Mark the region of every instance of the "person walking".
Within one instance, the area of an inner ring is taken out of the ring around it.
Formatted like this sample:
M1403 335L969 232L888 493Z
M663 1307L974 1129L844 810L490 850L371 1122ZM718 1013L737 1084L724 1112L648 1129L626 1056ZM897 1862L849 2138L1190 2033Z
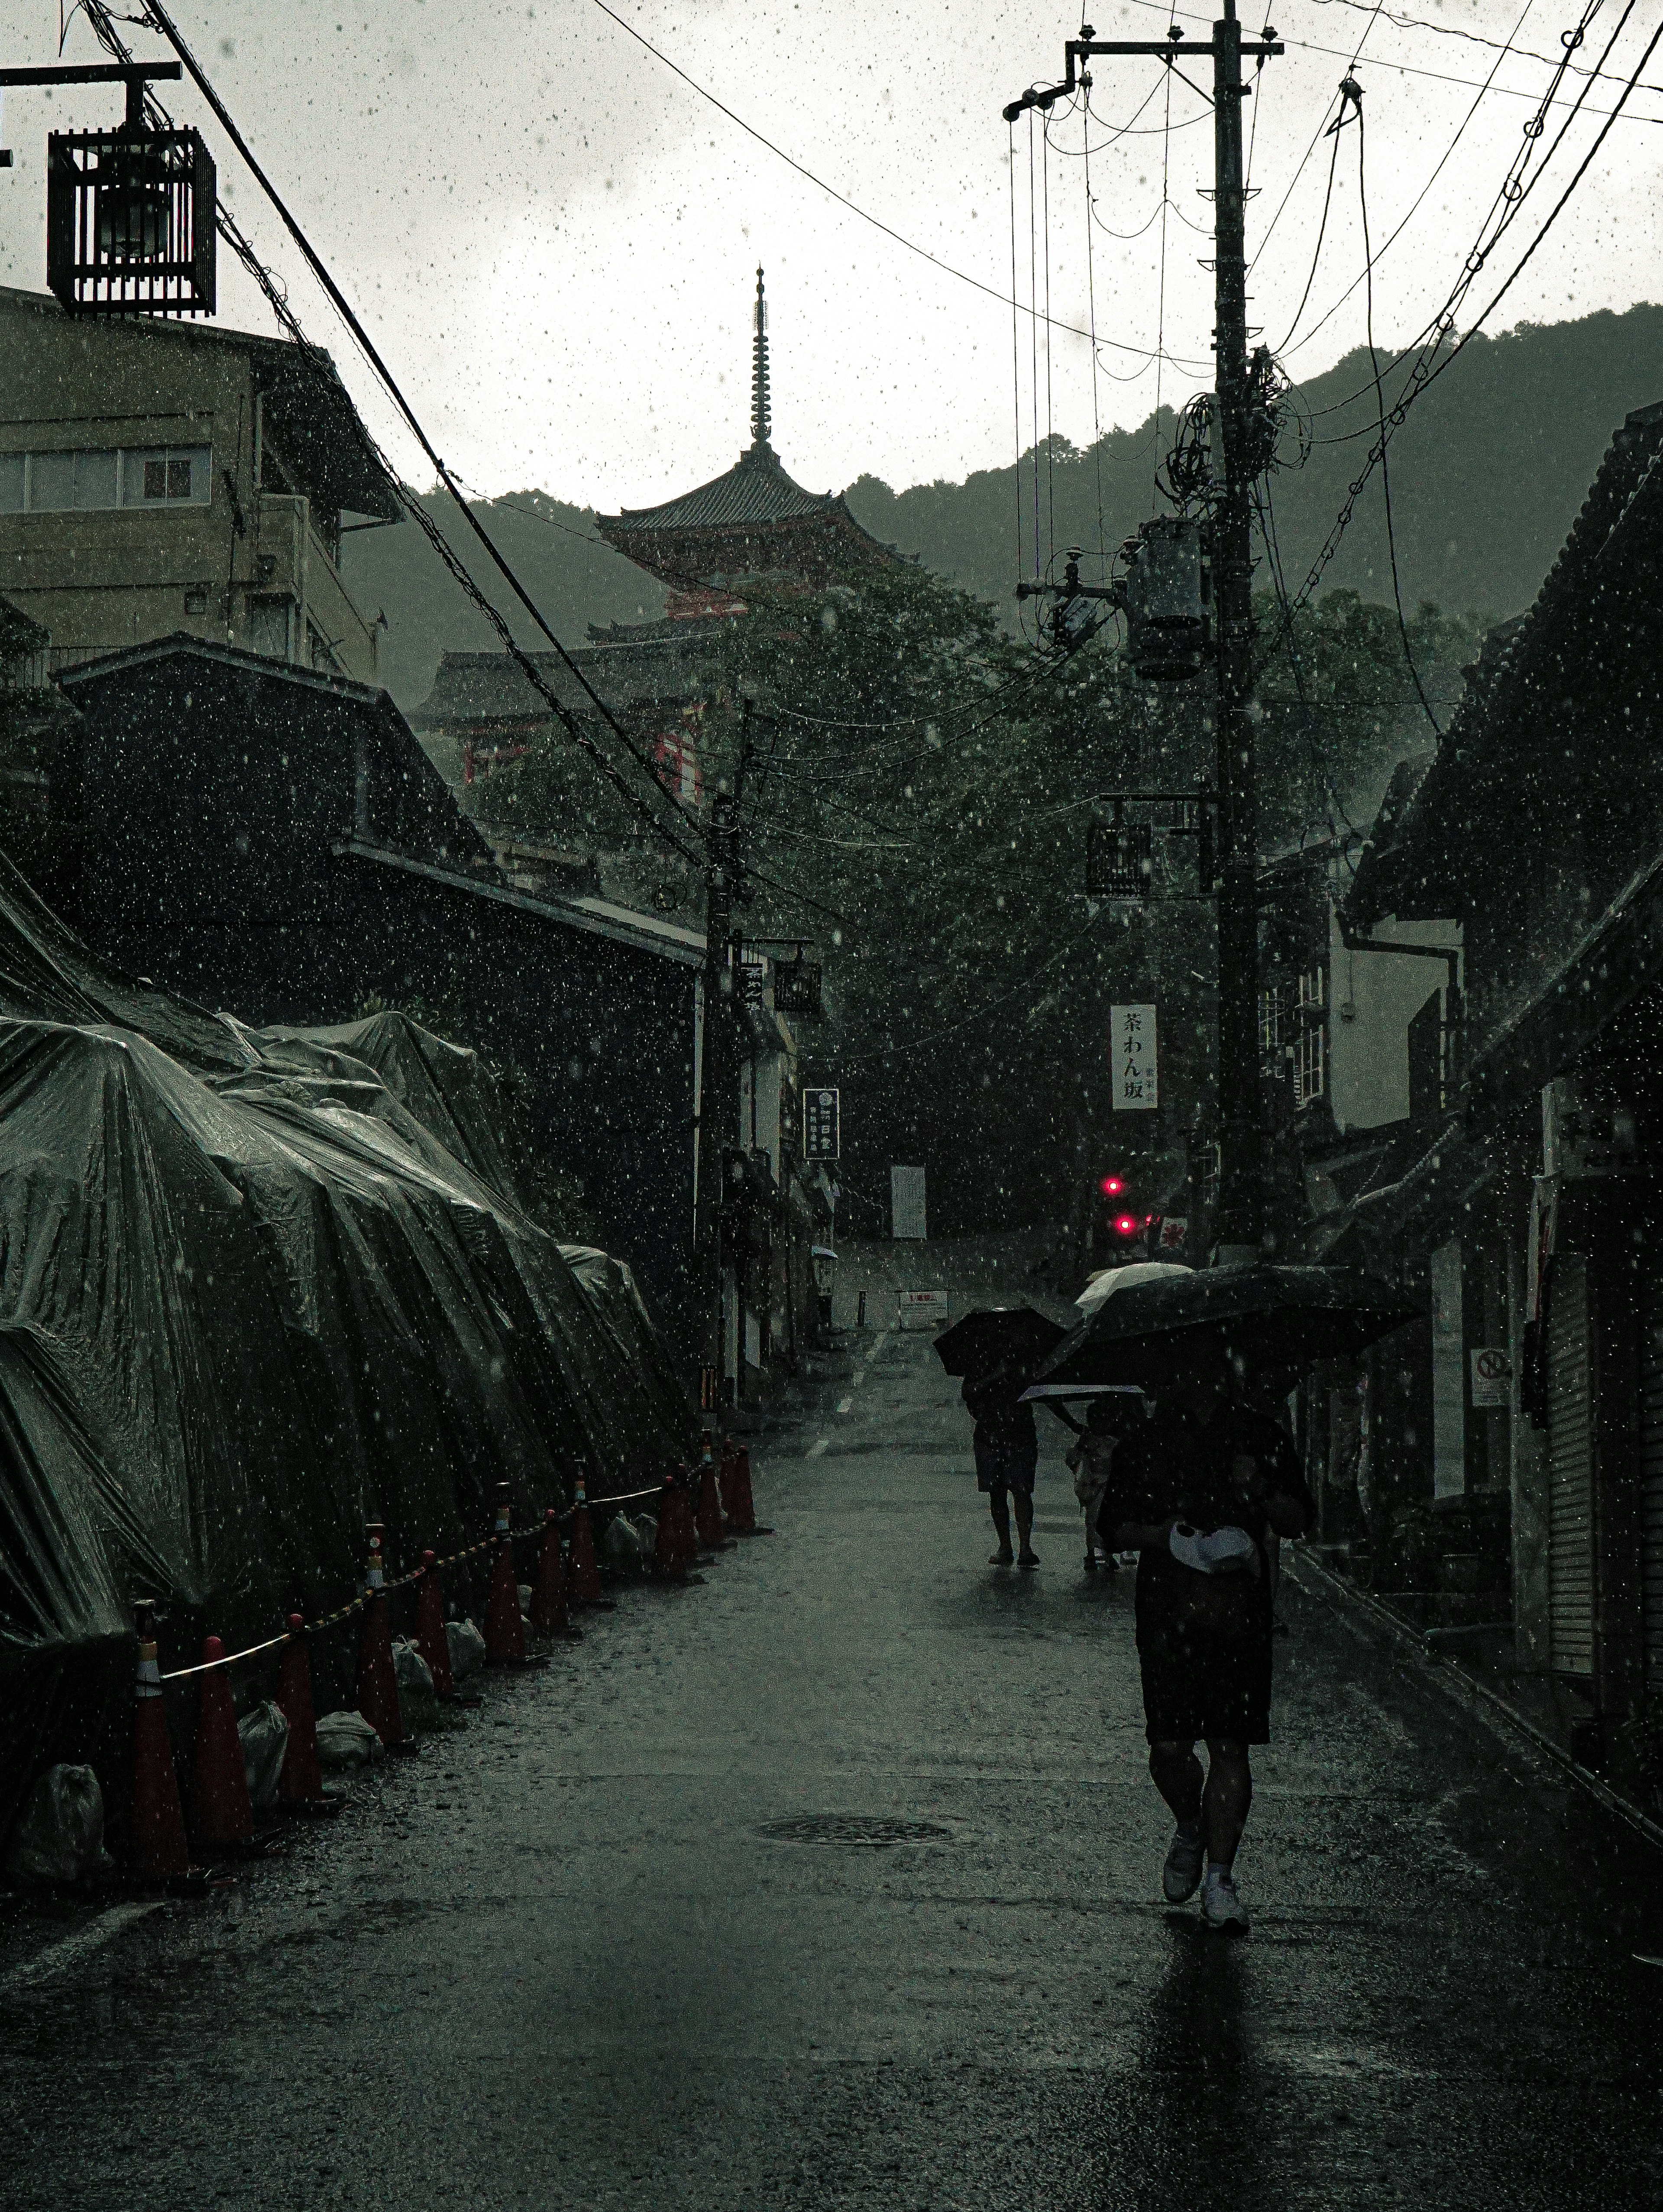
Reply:
M1014 1563L1028 1570L1041 1563L1031 1545L1034 1488L1038 1452L1037 1435L1032 1407L1021 1399L1026 1379L1007 1358L984 1373L966 1377L962 1390L962 1401L974 1421L974 1444L979 1491L986 1494L999 1544L989 1564L1012 1565L1011 1514L1013 1503L1019 1546Z
M1143 1399L1115 1393L1092 1400L1083 1420L1077 1420L1059 1404L1053 1403L1052 1409L1075 1433L1077 1440L1065 1455L1065 1462L1073 1475L1075 1493L1083 1510L1085 1535L1084 1571L1094 1573L1100 1563L1106 1572L1115 1572L1118 1564L1112 1551L1104 1553L1100 1562L1098 1519L1122 1431L1133 1418L1126 1409L1134 1407L1136 1419L1141 1422Z
M1234 1867L1253 1796L1249 1747L1269 1741L1273 1618L1270 1542L1302 1534L1315 1514L1291 1441L1276 1421L1243 1402L1223 1335L1211 1331L1199 1339L1181 1382L1162 1395L1155 1419L1125 1439L1116 1455L1098 1524L1111 1550L1136 1549L1139 1556L1134 1607L1151 1778L1177 1822L1162 1872L1163 1893L1169 1903L1184 1904L1200 1888L1203 1915L1210 1926L1245 1933L1249 1919L1235 1889ZM1208 1762L1205 1772L1195 1750L1204 1741Z

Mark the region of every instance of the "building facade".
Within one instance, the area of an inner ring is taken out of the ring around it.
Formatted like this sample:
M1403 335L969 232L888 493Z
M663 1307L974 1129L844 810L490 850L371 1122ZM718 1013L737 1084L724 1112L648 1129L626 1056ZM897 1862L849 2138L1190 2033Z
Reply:
M327 356L288 343L184 321L69 317L52 296L0 289L0 349L8 367L0 405L0 593L46 632L54 670L180 632L296 665L375 683L379 635L375 616L358 607L339 574L342 532L398 521L399 501Z

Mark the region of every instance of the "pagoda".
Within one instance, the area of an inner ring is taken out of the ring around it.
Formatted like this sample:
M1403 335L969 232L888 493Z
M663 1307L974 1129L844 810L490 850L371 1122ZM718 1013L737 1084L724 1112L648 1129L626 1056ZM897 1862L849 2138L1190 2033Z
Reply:
M607 543L669 588L664 620L672 622L743 612L745 586L817 589L850 570L894 564L897 556L861 528L841 495L807 491L787 473L773 448L767 312L762 270L758 267L752 353L751 444L731 469L702 486L660 505L597 518L597 526Z

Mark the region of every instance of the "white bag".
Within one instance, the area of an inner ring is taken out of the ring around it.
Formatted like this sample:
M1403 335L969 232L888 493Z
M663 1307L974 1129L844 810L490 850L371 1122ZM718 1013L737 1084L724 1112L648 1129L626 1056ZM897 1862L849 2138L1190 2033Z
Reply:
M383 1747L373 1726L356 1710L342 1709L323 1716L316 1723L319 1765L326 1770L341 1771L365 1767L383 1755Z
M413 1641L400 1638L392 1643L392 1652L397 1687L401 1695L413 1692L433 1696L435 1689L431 1670Z
M255 1811L268 1810L276 1805L288 1735L288 1721L274 1701L266 1701L252 1707L238 1723L249 1794Z
M483 1668L485 1662L485 1646L483 1634L470 1620L449 1621L445 1627L453 1680L458 1686Z

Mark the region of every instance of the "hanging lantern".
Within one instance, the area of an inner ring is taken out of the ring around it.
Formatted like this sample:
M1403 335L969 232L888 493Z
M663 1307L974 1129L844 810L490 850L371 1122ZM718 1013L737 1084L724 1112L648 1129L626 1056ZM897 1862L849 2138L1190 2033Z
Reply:
M213 313L215 305L216 182L214 162L195 130L151 130L130 112L128 122L114 131L51 134L47 168L47 283L68 313L81 314L181 316Z

